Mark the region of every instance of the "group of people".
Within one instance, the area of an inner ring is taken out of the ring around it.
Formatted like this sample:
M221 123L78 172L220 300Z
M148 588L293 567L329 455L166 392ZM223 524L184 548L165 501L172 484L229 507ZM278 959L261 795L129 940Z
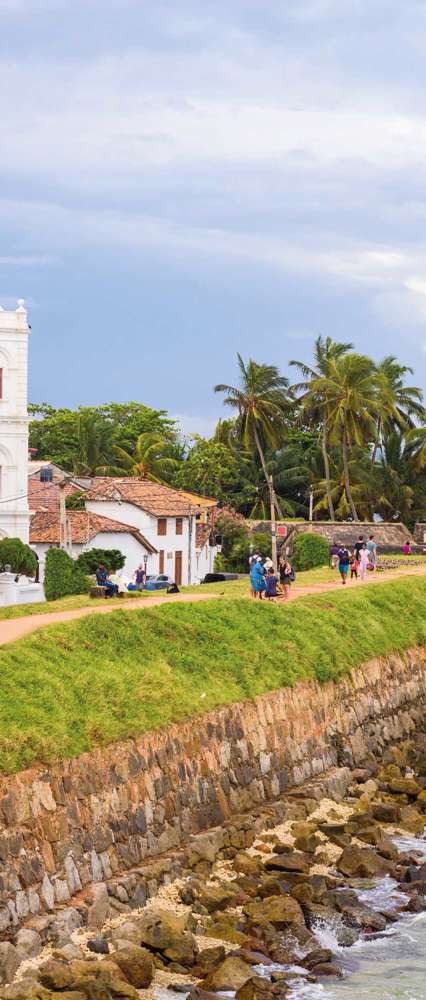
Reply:
M129 591L136 590L141 591L145 588L146 578L146 570L142 564L137 568L133 576L133 581L128 579L115 571L108 571L107 567L101 561L95 574L97 585L105 589L105 597L121 596Z
M276 573L270 556L263 560L261 555L255 554L250 557L250 585L252 598L265 599L276 601L280 599L289 600L291 582L295 581L295 572L286 554L279 559L278 572Z
M359 574L360 580L366 580L368 571L375 571L377 566L377 546L374 535L370 535L367 542L361 534L354 546L350 551L346 545L338 545L335 541L330 547L330 553L331 565L333 569L338 568L342 581L343 586L346 584L349 571L351 579L357 579Z

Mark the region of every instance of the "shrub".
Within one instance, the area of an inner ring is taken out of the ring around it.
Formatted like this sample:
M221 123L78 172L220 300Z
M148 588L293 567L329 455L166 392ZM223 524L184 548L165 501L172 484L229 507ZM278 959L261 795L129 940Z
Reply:
M215 557L214 564L214 572L222 572L226 570L226 563L224 557L222 553L218 553Z
M301 533L296 536L293 546L292 563L299 572L328 564L329 560L329 544L326 539L319 535L308 533Z
M236 540L233 545L227 560L227 565L232 571L249 573L249 557L251 552L259 554L263 557L271 556L271 535L269 531L267 532L258 532L251 535L246 535L242 538Z
M13 573L18 574L23 574L31 577L35 576L37 568L37 557L32 549L18 538L5 538L0 541L0 570L3 572L6 566L10 566Z
M125 557L120 550L112 549L107 549L93 548L80 554L77 559L77 563L85 573L90 574L95 573L100 563L104 563L108 572L115 571L122 568L125 562Z
M57 548L50 548L46 554L44 587L47 600L54 600L69 595L86 593L88 589L88 581L84 570L64 550Z

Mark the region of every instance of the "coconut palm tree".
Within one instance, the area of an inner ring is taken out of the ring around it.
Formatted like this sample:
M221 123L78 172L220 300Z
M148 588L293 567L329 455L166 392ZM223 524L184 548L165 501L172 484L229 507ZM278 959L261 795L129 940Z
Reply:
M423 403L423 396L422 391L419 387L407 385L405 380L408 374L413 374L413 368L401 365L394 356L389 355L375 366L379 392L379 398L382 409L382 416L377 416L377 434L372 453L372 464L375 463L378 448L383 452L383 441L386 434L392 433L399 429L404 431L414 427L414 418L424 421L426 413Z
M291 360L290 365L297 367L304 376L304 381L291 386L291 391L300 393L301 413L302 420L307 418L311 425L320 425L321 431L321 447L323 458L325 477L325 486L329 515L331 520L335 520L335 513L331 485L329 451L329 414L326 396L320 382L329 377L331 362L340 358L353 349L352 343L336 342L329 337L325 338L319 336L315 341L313 366L308 365L301 361ZM312 391L313 384L315 384L315 392Z
M154 431L141 434L137 439L133 453L127 452L121 447L114 445L114 450L120 467L115 470L116 475L126 475L143 477L157 483L164 483L175 471L178 465L178 460L173 453L173 443L159 432Z
M327 377L312 381L311 388L314 397L320 392L325 402L330 443L340 444L342 448L343 471L345 491L349 509L354 520L359 519L351 489L349 466L350 449L355 446L361 448L376 438L377 428L377 418L384 417L385 411L379 397L379 392L374 363L368 356L350 353L331 360Z
M276 450L281 445L286 427L286 419L292 406L287 393L288 380L280 374L278 369L275 365L259 364L250 358L246 365L238 353L237 358L241 376L240 387L223 384L216 385L214 391L226 393L224 404L237 410L236 431L244 449L257 451L268 488L271 502L275 507L279 518L283 517L282 511L274 491L266 462L265 451L267 446Z
M77 447L72 470L75 475L90 477L109 474L110 429L107 424L95 414L87 412L79 414L77 426Z

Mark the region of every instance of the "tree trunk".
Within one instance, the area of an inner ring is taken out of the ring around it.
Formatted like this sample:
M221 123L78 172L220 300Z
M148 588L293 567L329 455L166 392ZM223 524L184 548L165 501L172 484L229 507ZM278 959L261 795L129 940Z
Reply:
M254 427L254 436L256 445L259 455L263 471L270 495L271 501L273 501L278 517L283 521L283 514L272 485L271 483L269 474L267 470L265 458L259 437L256 427Z
M346 435L346 431L344 429L342 445L343 457L344 479L346 496L354 521L359 521L359 519L352 495L351 491L350 482L348 458L348 445Z
M330 467L328 454L327 427L324 419L322 435L322 452L324 465L326 484L326 491L329 513L331 521L335 521L335 515L330 482Z
M380 444L381 438L381 421L379 418L377 426L377 437L373 447L371 462L373 468L375 463L378 449Z

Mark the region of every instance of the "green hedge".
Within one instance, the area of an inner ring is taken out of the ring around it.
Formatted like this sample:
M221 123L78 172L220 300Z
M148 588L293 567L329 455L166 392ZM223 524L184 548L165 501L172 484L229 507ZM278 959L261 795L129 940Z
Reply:
M23 574L32 577L36 575L37 565L37 559L33 550L18 538L5 538L0 541L0 571L4 571L6 566L10 566L13 573L18 574Z
M319 535L308 533L299 533L294 540L293 548L292 563L298 571L308 570L319 566L323 566L329 563L329 545L328 541Z
M100 563L104 564L109 572L121 569L124 565L125 561L125 557L120 550L112 549L107 549L93 548L80 554L77 559L77 563L84 572L90 574L95 573Z
M85 572L64 550L57 548L50 548L46 554L44 585L46 600L55 600L68 595L87 593L88 588L88 580Z

